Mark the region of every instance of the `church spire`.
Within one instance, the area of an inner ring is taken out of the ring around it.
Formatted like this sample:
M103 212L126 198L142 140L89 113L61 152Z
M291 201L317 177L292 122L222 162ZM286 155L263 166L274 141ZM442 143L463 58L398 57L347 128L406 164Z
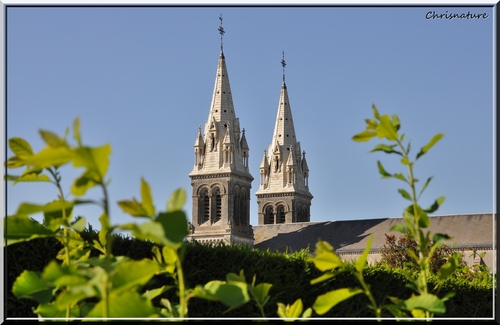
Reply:
M219 31L221 39L221 49L217 67L215 82L210 108L203 132L199 129L194 148L195 160L195 165L190 174L192 189L192 218L189 238L206 243L240 243L253 246L253 232L250 222L250 191L253 178L250 174L248 166L249 149L244 132L240 132L240 123L235 113L225 58L223 52L223 37L224 33L221 14Z
M258 221L259 225L282 223L309 222L311 201L313 197L309 191L308 182L309 170L307 164L301 154L300 142L297 141L285 79L285 70L286 64L283 51L281 63L283 71L283 79L273 135L268 151L264 151L264 156L260 168L260 187L256 193L259 212Z

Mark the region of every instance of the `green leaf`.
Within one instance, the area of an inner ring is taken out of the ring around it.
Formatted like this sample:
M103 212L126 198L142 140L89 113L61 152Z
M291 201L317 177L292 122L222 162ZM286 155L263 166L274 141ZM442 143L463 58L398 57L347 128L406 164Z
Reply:
M66 318L66 310L64 309L60 310L54 303L44 303L44 304L37 305L39 306L33 311L38 315L43 318ZM77 305L76 307L70 309L70 318L73 318L80 317L80 309Z
M50 301L52 297L52 291L53 287L50 287L46 282L41 279L39 272L24 270L17 278L14 283L12 289L13 294L18 298L30 298L35 300L41 304L46 303Z
M62 146L66 146L64 139L62 139L56 134L50 131L43 130L39 130L40 135L47 145L54 148Z
M29 143L25 140L21 138L15 137L10 139L9 139L8 143L10 148L14 154L20 158L26 158L26 157L34 155L33 151Z
M149 300L151 300L162 294L167 291L177 287L176 286L169 286L162 286L162 287L150 290L145 291L142 296Z
M65 201L61 202L60 200L56 200L51 202L44 205L41 205L29 203L23 203L18 207L17 214L23 214L27 215L42 212L50 212L59 211L64 208L65 210L70 209L73 207L75 203L71 201Z
M412 201L412 199L410 195L406 190L402 189L398 189L398 192L406 199Z
M440 233L435 233L433 236L433 242L436 243L440 241L448 240L452 239L449 235Z
M371 119L365 119L366 125L367 123L366 129L369 130L375 130L376 128L378 123L373 119L369 120Z
M5 164L7 167L8 168L18 168L26 165L27 161L24 159L17 156L12 156L14 157L10 157Z
M161 245L167 245L172 247L176 249L180 247L181 243L174 244L165 237L165 232L163 226L159 223L154 221L150 221L138 225L134 223L129 223L117 226L118 229L127 230L132 231L132 235L138 239L143 240L149 240Z
M66 308L73 308L78 303L82 300L89 298L96 297L97 293L94 287L88 283L84 285L72 285L68 290L64 291L57 297L55 302L57 306L60 310L64 310Z
M132 201L128 200L119 201L118 204L121 209L125 212L135 217L148 217L148 213L141 203L139 202L134 198L133 197Z
M323 282L332 278L336 276L336 273L334 272L327 272L316 278L311 280L310 283L311 285L315 285L315 284Z
M379 144L373 148L370 152L381 151L388 153L393 153L397 154L402 155L402 153L393 149L397 145L389 145L391 146L384 144Z
M405 210L404 217L405 219L409 215L413 216L416 218L414 220L418 222L419 227L424 228L425 228L429 227L430 223L429 217L428 217L427 213L423 210L417 204L416 209L416 211L414 211L414 207L415 206L411 205Z
M317 252L315 257L307 259L309 260L307 261L312 261L317 269L324 272L325 271L332 270L343 265L343 262L340 257L333 252L330 252L324 251L319 253L318 254Z
M195 293L196 297L208 300L219 301L225 304L230 307L229 311L230 310L240 306L250 300L248 293L247 284L242 282L227 283L219 280L215 280L207 283L203 288L199 286L195 289Z
M147 216L152 217L155 215L155 208L153 204L153 201L150 187L148 183L143 179L145 178L141 178L141 192L142 206L147 213Z
M75 179L71 188L71 191L73 195L78 196L83 196L87 191L89 189L95 186L99 183L100 179L96 172L88 170L86 170L81 176Z
M245 277L243 269L242 271L241 269L239 274L233 273L229 273L226 275L226 279L227 283L241 283L246 284L246 280Z
M77 142L79 147L83 146L82 145L80 130L80 120L78 116L77 119L76 117L73 123L74 137L74 138Z
M181 211L175 211L173 212L161 213L157 216L156 221L162 225L164 232L165 245L170 246L174 248L179 248L182 244L185 238L188 234L188 222L185 213Z
M436 211L439 207L445 201L445 197L443 196L442 196L437 199L436 200L430 207L424 210L424 211L428 213L432 213Z
M408 183L408 182L404 175L400 173L395 173L397 174L392 175L393 177L401 180L407 183Z
M58 167L65 164L69 162L73 159L73 152L68 148L64 146L56 147L47 146L35 155L26 158L26 164L40 169L54 167Z
M364 251L362 255L359 256L355 263L355 267L358 272L361 273L362 273L363 270L366 263L366 261L368 254L369 254L373 238L373 234L370 234Z
M78 232L83 232L85 228L86 224L86 220L85 217L78 217L75 221L70 224L71 228Z
M7 180L14 181L14 185L18 183L19 182L51 182L50 178L47 175L43 174L39 175L35 173L31 173L24 175L20 176L6 175L5 179Z
M113 318L138 318L159 317L159 310L155 308L149 300L141 296L139 293L131 291L126 291L124 292L111 292L109 296L109 304L108 317ZM104 301L100 300L95 306L87 315L88 318L103 318L103 313L102 315Z
M53 284L55 286L60 287L69 286L86 285L89 279L92 275L88 274L88 270L77 270L75 266L60 265L59 263L53 260L45 267L41 276L43 280Z
M443 297L440 299L444 302L445 302L454 297L455 296L455 292L450 292L448 293Z
M54 236L56 232L50 231L52 230L46 228L41 224L25 215L16 215L12 216L5 217L6 226L7 242L7 246L15 243L24 241L28 241L35 238L44 237Z
M444 136L444 135L440 133L438 134L437 134L432 138L428 144L421 148L420 152L417 154L416 159L417 159L426 153Z
M353 140L357 142L365 142L370 140L378 134L374 131L366 130L353 136L352 139Z
M173 192L168 201L166 209L167 212L180 211L183 207L186 201L186 196L187 198L186 192L184 189L180 188Z
M373 105L372 103L372 107L374 115L377 120L381 120L379 119L381 118L379 113L374 103Z
M400 121L397 115L392 115L392 120L391 122L396 131L398 131L400 128Z
M380 161L377 161L377 164L379 172L383 177L381 178L388 178L393 176L387 172L383 167Z
M73 167L84 167L89 170L97 173L99 178L99 182L102 182L105 175L107 171L109 163L109 157L111 153L111 147L109 143L100 147L93 148L89 147L80 147L75 150L75 156L73 160Z
M280 318L298 318L301 316L303 308L303 304L301 299L299 298L291 305L287 304L286 306L282 303L278 303L278 308L277 313Z
M409 316L404 312L400 309L400 308L395 305L391 304L383 306L397 318L406 318Z
M440 300L436 295L426 293L428 294L423 294L418 296L414 296L408 299L404 303L404 305L407 310L411 310L420 309L433 313L440 314L444 314L446 310L444 302Z
M174 273L176 265L176 263L178 259L177 251L173 248L168 246L164 246L162 249L162 254L164 262L166 265L165 271L170 273Z
M327 242L326 241L318 240L318 241L315 246L315 254L318 254L322 252L334 252L334 250L332 246Z
M64 231L62 230L59 231L60 236L55 237L63 244L67 246L69 251L70 259L74 261L84 259L88 257L90 253L90 249L87 245L84 239L75 231L70 229L67 233L67 237L63 237ZM63 261L63 264L67 264L67 259L65 249L63 248L58 252L57 258Z
M405 224L397 224L393 225L390 229L390 231L395 231L403 233L410 231L410 228L408 224L404 223Z
M120 291L128 290L134 287L139 286L144 284L151 279L151 277L160 271L160 266L156 261L149 259L143 259L139 261L132 260L124 262L117 266L111 278L111 281L113 286L113 290L122 290Z
M431 177L429 177L423 186L418 196L418 199L424 191L426 189L433 177L432 175Z
M441 280L446 280L448 277L450 275L459 267L460 263L461 254L456 252L454 252L447 263L443 264L438 271L438 278Z
M272 286L272 284L268 283L261 283L256 286L251 288L251 292L255 300L262 305L264 305L269 296L268 295L269 291Z
M62 210L53 210L42 213L44 214L44 225L49 229L53 231L56 231L62 227L60 226L67 226L69 222L69 221L72 217L72 208L66 208L68 209L64 209L64 215Z
M388 115L384 115L380 117L380 125L379 123L376 129L377 136L380 138L385 138L390 141L396 141L398 140L398 136L397 131L393 125Z
M363 293L363 290L356 288L343 288L328 292L325 294L318 296L316 300L313 305L314 311L319 315L323 315L339 303L350 298L355 295Z
M410 165L410 162L408 158L406 157L404 157L400 160L403 165Z

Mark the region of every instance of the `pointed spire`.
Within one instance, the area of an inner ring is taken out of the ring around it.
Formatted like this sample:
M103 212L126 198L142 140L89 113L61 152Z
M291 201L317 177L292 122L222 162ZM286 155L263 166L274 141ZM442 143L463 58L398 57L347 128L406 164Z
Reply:
M198 130L198 134L197 138L195 142L195 147L202 147L204 142L203 139L201 132L201 126L199 126Z
M241 142L240 140L242 150L249 150L249 148L245 135L245 131L244 127L242 131L242 135Z
M296 141L295 132L292 116L291 108L289 102L288 93L285 84L283 84L280 95L279 103L276 121L274 131L273 137L273 141L283 147L287 148L291 145L295 145Z
M309 171L308 166L307 164L305 155L306 153L307 152L303 151L302 168L303 172L307 172Z
M290 146L289 149L289 154L287 162L287 166L293 167L294 165L295 167L295 159L293 151L293 146Z
M268 157L267 158L267 153L266 149L264 149L264 153L263 158L261 163L260 168L266 170L269 168Z
M226 126L226 130L223 142L225 144L232 144L233 141L232 140L230 129L230 124L228 121L225 126Z

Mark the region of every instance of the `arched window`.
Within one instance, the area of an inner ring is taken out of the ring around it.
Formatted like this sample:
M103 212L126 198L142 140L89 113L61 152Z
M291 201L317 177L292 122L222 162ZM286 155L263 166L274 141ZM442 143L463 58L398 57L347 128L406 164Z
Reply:
M274 213L273 208L272 206L268 206L265 211L264 222L264 224L274 224Z
M199 213L198 220L199 224L201 224L208 221L209 219L210 211L210 207L208 191L209 190L203 189L200 196L199 203Z
M215 218L213 221L214 223L219 221L220 219L221 221L221 196L219 188L215 189Z
M240 194L238 189L235 189L235 191L233 199L233 218L235 225L239 225L240 223Z
M283 206L284 205L279 205L277 209L277 223L285 223L285 210Z
M303 210L301 205L298 205L297 208L297 213L296 222L302 222L303 216Z
M242 225L246 225L248 216L247 215L247 204L246 193L243 189L240 196L240 215L239 213L240 218L240 222Z

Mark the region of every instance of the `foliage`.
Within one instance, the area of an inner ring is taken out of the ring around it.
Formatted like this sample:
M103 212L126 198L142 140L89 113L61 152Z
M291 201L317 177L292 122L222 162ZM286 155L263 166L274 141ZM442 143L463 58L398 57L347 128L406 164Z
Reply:
M407 252L410 250L417 253L417 243L413 237L412 239L407 231L406 233L396 239L396 235L389 235L385 234L385 243L381 250L381 262L387 264L392 267L405 268L418 269L414 259L410 256L414 254ZM454 253L451 247L444 245L436 249L430 260L430 269L435 275L443 265L449 261L449 257ZM461 267L466 265L463 259L463 256L460 256L458 262ZM429 252L433 244L433 243L429 242L427 246Z
M266 317L278 317L277 304L291 305L300 297L304 307L312 306L317 296L339 288L357 286L357 280L349 273L342 274L331 280L311 286L310 281L322 273L309 262L310 252L306 250L285 254L267 250L251 249L245 246L235 245L204 245L194 242L188 242L185 246L183 265L186 287L194 287L198 284L216 280L226 281L227 272L238 274L241 269L245 270L246 283L251 283L253 274L256 274L256 283L272 283L269 293L270 299L263 309ZM9 289L6 296L6 316L11 317L36 317L31 308L37 306L36 300L27 299L17 299L10 290L15 280L23 270L40 271L55 257L62 246L55 238L41 238L8 246L6 257L6 288ZM446 313L443 317L458 318L487 317L492 314L492 291L493 278L487 271L480 278L478 272L469 274L457 271L444 282L443 290L456 292L455 298L446 302ZM383 301L386 296L402 296L411 295L411 290L405 287L406 280L403 269L395 269L383 264L367 265L363 272L363 276L370 287L376 301ZM242 318L262 317L259 310L253 300L237 308L227 311L228 306L220 302L214 302L196 298L189 301L189 318L212 318L219 317ZM135 260L139 260L152 257L152 243L138 240L133 237L114 234L113 254L126 256ZM365 295L357 295L337 305L321 317L336 318L342 317L361 318L373 318L373 312L367 307ZM164 286L174 285L173 279L165 274L159 274L152 277L149 282L140 289L141 293ZM161 308L160 300L164 298L174 301L177 297L173 289L158 296L152 300L153 306ZM91 233L88 228L80 235L88 242L97 237L98 231L93 228ZM437 279L434 275L431 279L431 286L437 284ZM382 317L393 317L386 310ZM91 256L98 253L91 250ZM312 318L319 317L314 312Z
M58 199L44 204L22 203L15 214L5 218L6 242L9 247L54 240L55 256L48 254L37 268L17 270L11 292L18 298L32 299L38 304L32 311L43 319L98 318L147 318L151 317L184 318L188 317L188 304L215 302L227 308L218 314L234 315L236 308L254 306L243 310L264 318L273 313L288 321L313 317L313 311L318 315L330 315L333 308L348 300L355 302L352 306L358 306L357 299L362 295L369 300L368 306L379 319L389 313L398 318L415 317L428 318L445 313L447 303L454 293L439 295L440 290L451 290L450 282L458 271L468 275L472 271L460 265L460 255L454 254L438 267L436 275L432 275L433 255L441 249L444 241L450 239L447 235L424 233L429 224L427 213L434 212L445 199L441 196L428 209L422 209L417 202L413 164L443 136L438 134L418 153L412 163L408 155L411 145L403 146L404 134L398 135L400 124L398 117L380 116L373 106L375 119L367 120L367 129L353 138L357 141L366 141L376 136L396 143L377 145L373 150L402 156L401 162L408 168L408 177L401 173L389 174L378 161L378 168L383 177L403 180L411 190L399 189L398 193L413 203L403 212L404 224L391 229L405 233L416 242L407 252L416 266L416 271L402 273L410 282L405 290L414 291L406 300L395 297L407 292L399 288L376 286L385 282L372 278L379 276L366 264L371 242L371 236L364 252L354 263L344 262L327 242L319 240L312 258L306 251L289 254L253 251L247 248L223 246L214 247L184 242L188 232L188 221L182 209L186 199L186 191L179 189L173 193L162 212L156 210L148 183L141 178L139 199L124 200L117 202L121 209L141 222L112 225L109 215L108 184L107 173L112 146L89 147L82 144L79 119L73 123L73 145L68 141L69 127L63 138L49 131L39 130L46 146L36 154L28 142L20 138L9 139L9 147L15 155L7 160L6 165L10 169L26 167L21 175L7 175L5 179L15 182L51 182L59 192ZM86 217L73 217L73 208L83 204L97 204L101 206L100 229L85 228ZM60 167L69 164L84 171L73 183L69 191L74 199L68 200L61 185ZM101 188L103 197L99 202L82 198L93 187ZM478 281L485 285L488 278L483 270L478 270ZM212 273L202 269L216 260L220 261ZM29 216L43 212L43 223L39 223ZM115 231L129 231L134 238L123 238ZM419 196L429 184L431 176L422 187ZM243 270L254 275L250 282ZM387 296L391 303L384 303ZM7 258L12 258L8 249Z
M141 178L141 202L135 199L119 201L119 206L126 212L145 221L141 223L128 223L121 225L112 225L110 221L107 187L109 181L106 176L112 147L108 144L97 147L84 146L81 139L79 118L73 123L73 137L77 144L72 144L68 141L69 127L63 137L49 131L41 130L39 132L46 145L41 151L35 153L28 142L21 138L9 138L9 147L15 155L6 161L7 168L26 168L21 175L7 175L6 179L15 182L47 182L55 185L59 193L58 199L45 204L22 203L15 214L5 219L7 245L48 237L56 238L62 246L55 259L50 261L41 271L24 270L13 283L12 292L17 298L28 298L37 301L38 305L34 311L40 318L89 318L132 317L138 318L159 317L186 317L188 313L188 301L193 297L224 302L233 308L248 301L246 289L228 274L228 281L212 281L203 286L198 285L193 289L186 289L182 264L184 249L184 240L188 232L187 218L182 210L187 194L181 189L174 192L168 201L164 212L156 212L148 182ZM112 235L115 230L129 230L135 238L153 243L151 257L137 260L113 254L113 241L116 237ZM101 227L96 237L87 242L82 236L86 222L84 217L72 218L73 208L82 204L98 204L104 209L100 219ZM69 191L75 199L67 200L61 185L60 167L69 163L75 167L84 169L82 174L74 181ZM163 286L143 292L139 291L154 275L163 274L173 279L174 285ZM83 197L89 188L100 187L104 196L101 202L76 198ZM178 302L162 298L160 308L153 306L152 300L163 293L173 289L177 292ZM29 216L40 211L44 214L43 225ZM96 256L89 255L93 251L98 251Z
M407 175L400 173L392 174L386 171L381 162L377 161L378 170L383 178L394 178L404 182L410 189L398 188L400 195L411 203L403 212L404 223L395 226L390 229L408 234L408 237L415 240L416 245L412 248L409 242L406 251L418 269L417 276L406 275L410 282L408 286L413 292L411 296L405 299L392 296L388 297L391 303L385 304L377 302L363 276L366 260L371 244L371 236L364 253L352 265L344 263L328 243L321 241L316 245L315 257L311 258L317 268L326 273L310 282L313 284L334 278L343 273L348 272L355 276L362 288L341 288L319 296L313 306L314 310L320 315L325 313L339 303L354 296L362 293L368 298L370 307L374 312L377 319L381 318L384 310L388 310L393 316L399 319L411 317L430 319L436 314L443 315L446 310L445 302L455 295L452 291L439 298L439 292L444 282L458 267L461 257L459 253L453 253L445 263L441 265L437 271L439 282L431 291L429 287L429 281L431 274L431 262L436 250L442 247L444 241L450 239L449 235L439 233L431 235L430 231L424 232L430 225L428 214L436 211L444 201L444 197L438 197L429 208L424 209L417 203L420 196L429 184L433 177L429 177L420 190L418 196L416 185L418 180L414 175L414 164L425 154L442 138L443 134L437 134L418 152L413 160L409 157L410 149L410 142L403 144L405 134L399 134L401 124L397 115L380 115L377 109L373 104L374 118L365 120L367 128L362 132L353 136L353 140L359 142L368 141L376 137L387 140L389 144L385 143L377 144L371 152L381 151L385 153L399 156L401 164L407 169Z

